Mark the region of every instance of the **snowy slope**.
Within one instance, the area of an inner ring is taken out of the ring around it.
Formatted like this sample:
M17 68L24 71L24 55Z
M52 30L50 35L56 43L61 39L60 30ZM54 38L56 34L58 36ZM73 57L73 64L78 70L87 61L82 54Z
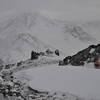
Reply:
M81 25L86 32L91 33L91 35L95 37L97 40L99 44L100 40L100 20L92 20L94 21L82 23Z
M99 89L100 83L100 77L99 79L100 74L100 70L96 70L92 69L92 70L90 69L73 67L71 66L59 67L55 65L51 65L53 66L48 66L39 68L35 68L31 69L24 71L26 70L16 73L17 76L23 76L29 79L30 81L30 86L34 88L35 89L47 91L59 91L68 92L72 94L76 95L83 98L91 99L96 100L100 100L100 87Z
M91 44L95 43L99 41L99 36L98 34L99 30L96 34L98 35L94 35L94 31L91 30L96 30L96 25L92 24L86 24L88 23L83 24L79 24L70 22L57 20L46 17L45 16L38 13L21 13L16 15L16 14L11 16L11 17L6 18L6 20L0 22L0 58L4 59L6 62L10 62L24 60L29 59L31 50L42 51L47 50L45 49L50 48L54 50L55 48L59 49L67 55L63 56L71 55L85 48L90 44ZM100 100L100 90L99 86L100 82L99 78L100 74L99 70L91 69L87 69L79 67L78 68L73 66L58 67L58 66L54 64L55 65L50 65L46 66L43 68L36 68L22 71L15 73L20 76L24 73L25 77L30 79L30 85L34 88L47 91L62 91L70 93L76 95L80 97L88 98L92 98ZM24 66L29 67L27 64ZM30 65L33 66L34 68L34 65Z
M9 40L2 40L1 44L0 42L1 46L1 51L0 49L1 53L1 58L6 62L12 63L17 62L23 60L29 59L31 55L31 51L33 50L37 52L39 52L43 51L43 53L46 49L50 48L48 49L54 50L54 48L52 46L48 45L45 43L44 43L35 37L28 33L22 33L18 34L11 36L7 38Z
M65 21L66 22L62 21L53 19L51 19L39 13L33 13L27 12L29 13L20 13L14 14L12 13L8 14L8 18L4 18L7 20L0 21L0 45L1 47L0 52L0 56L3 57L6 55L9 57L6 57L7 61L5 62L12 61L16 61L20 60L19 57L19 55L22 56L21 59L24 58L29 57L23 54L27 54L28 49L30 53L29 47L33 49L32 46L26 42L24 40L24 43L20 42L23 40L17 41L15 41L19 34L29 33L31 36L36 37L40 40L44 41L43 42L52 46L59 49L65 53L66 53L66 55L72 54L84 48L89 44L95 43L96 42L96 38L95 38L90 34L87 32L80 26L76 24L71 22L72 23ZM15 42L17 42L13 44L17 46L16 48L13 47L16 47L12 45L14 41ZM10 50L10 48L14 48L14 51ZM41 48L40 44L38 47L39 48ZM13 52L11 53L7 52L9 51ZM24 51L23 53L20 51ZM34 42L34 39L33 41L30 42ZM36 46L35 47L34 49L36 49ZM80 44L81 46L81 47L79 46ZM16 56L16 59L14 59L15 58ZM11 14L11 18L10 16ZM19 45L21 46L18 46ZM12 58L13 56L13 59Z

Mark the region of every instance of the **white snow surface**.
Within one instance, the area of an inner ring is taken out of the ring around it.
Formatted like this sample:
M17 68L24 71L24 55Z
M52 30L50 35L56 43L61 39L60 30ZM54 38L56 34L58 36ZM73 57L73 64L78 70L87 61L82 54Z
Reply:
M3 19L3 17L0 17L0 48L1 46L0 53L0 58L7 62L12 62L12 61L16 62L17 61L24 60L30 57L30 52L33 48L35 50L40 49L37 51L45 50L46 48L44 50L45 45L48 45L58 49L65 53L67 55L71 55L82 49L87 47L90 44L96 43L100 40L95 38L98 38L93 35L95 34L90 34L91 32L91 28L86 27L87 23L85 26L81 24L78 24L74 22L73 23L68 21L62 21L62 18L61 20L51 19L48 17L36 12L32 13L33 12L21 12L19 13L9 13L3 15L5 15ZM42 42L42 43L39 42L43 41ZM89 30L86 29L88 28ZM19 38L20 36L20 40ZM36 46L37 44L37 48ZM19 56L20 54L20 58ZM35 38L32 38L33 37Z
M47 66L39 68L35 68L22 71L21 71L15 74L18 76L23 76L30 80L30 86L34 88L35 89L49 91L61 91L70 93L76 95L80 97L89 99L100 100L100 77L99 79L100 74L100 70L90 69L80 67L68 66L60 66L60 67L56 65L51 65L53 66L48 65L50 66Z
M96 24L93 23L95 22L78 24L76 23L72 23L64 21L53 20L39 14L35 13L23 13L25 14L20 14L9 17L6 21L1 21L0 26L0 58L2 58L8 62L12 62L14 61L16 62L30 57L30 53L32 49L39 51L44 50L48 47L52 48L52 49L56 48L60 50L65 54L64 56L72 55L81 50L85 48L90 44L98 43L99 42L100 34L99 35L100 24L97 20ZM78 67L70 66L63 66L65 67L55 65L51 65L46 66L42 67L36 68L20 71L15 74L19 75L23 74L25 77L30 79L30 85L34 88L42 90L51 91L64 91L75 95L81 97L88 98L92 98L100 100L100 70L87 68L82 68L82 66ZM91 65L86 65L87 67L91 67Z

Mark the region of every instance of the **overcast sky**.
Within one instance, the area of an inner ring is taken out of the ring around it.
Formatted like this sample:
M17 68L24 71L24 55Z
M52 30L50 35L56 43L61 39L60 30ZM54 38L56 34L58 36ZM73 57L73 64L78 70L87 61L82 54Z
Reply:
M33 11L37 10L43 13L48 15L49 16L62 18L67 19L71 19L69 18L76 19L80 19L80 20L85 18L88 19L99 19L100 15L100 0L0 0L0 12L2 12L0 13L9 11L22 10L26 11L29 10Z

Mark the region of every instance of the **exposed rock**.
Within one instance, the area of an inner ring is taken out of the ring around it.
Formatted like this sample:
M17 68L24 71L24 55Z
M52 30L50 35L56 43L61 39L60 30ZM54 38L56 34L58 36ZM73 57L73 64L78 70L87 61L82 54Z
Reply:
M95 68L100 68L100 63L98 63L98 62L100 58L100 44L96 44L98 45L91 45L85 49L84 49L80 51L74 55L72 56L68 56L63 59L63 61L61 61L60 60L59 65L66 65L70 64L74 66L82 66L86 63L94 62Z

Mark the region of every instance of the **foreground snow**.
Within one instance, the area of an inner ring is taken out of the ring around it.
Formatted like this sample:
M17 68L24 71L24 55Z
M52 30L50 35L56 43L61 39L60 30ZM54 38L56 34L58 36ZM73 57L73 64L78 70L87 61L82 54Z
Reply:
M17 73L16 74L17 77L21 77L22 78L23 76L28 78L30 81L30 83L29 83L32 88L46 91L59 91L68 92L72 94L76 95L80 97L89 98L94 98L94 100L98 99L99 100L100 100L100 77L99 79L100 74L100 70L92 69L88 69L80 67L75 67L69 66L59 67L55 65L51 65L53 66L48 66L39 68L35 68L22 71L21 71Z

